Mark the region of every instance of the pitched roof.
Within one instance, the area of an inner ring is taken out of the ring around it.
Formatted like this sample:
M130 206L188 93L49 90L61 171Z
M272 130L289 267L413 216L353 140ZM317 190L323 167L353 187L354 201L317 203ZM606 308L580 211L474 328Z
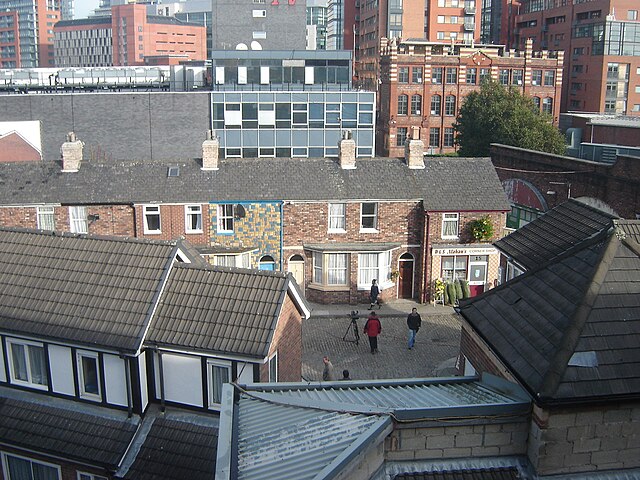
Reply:
M162 417L153 417L153 422L132 464L125 475L120 478L140 480L184 480L214 478L217 446L217 428L211 425L196 423L190 419L169 416L168 418Z
M52 399L41 395L15 391L0 387L0 439L6 444L96 466L115 469L126 451L133 437L139 422L139 417L128 418L127 413L95 406L85 406L65 400Z
M161 162L123 162L100 164L84 161L77 172L61 173L59 165L52 162L37 164L0 164L0 205L12 205L40 203L85 204L115 204L161 202L258 201L302 201L423 200L426 210L487 211L507 211L510 207L490 159L478 158L473 159L448 157L440 159L427 159L425 169L409 169L402 160L389 158L357 159L356 169L342 169L336 160L323 158L319 159L226 159L220 161L219 170L203 172L199 161ZM169 177L167 172L169 166L180 166L180 175Z
M176 264L169 275L169 279L146 339L146 343L164 346L177 346L220 353L232 353L264 358L268 353L269 346L289 287L289 276L285 273L220 267L196 268L181 264Z
M566 202L550 210L540 217L493 244L514 261L527 269L533 268L564 252L570 248L596 235L601 234L611 228L614 216L599 210L575 199L571 199Z
M460 312L527 389L540 403L581 402L602 398L633 396L640 394L640 221L614 220L614 229L603 238L593 238L553 260L477 297L461 302Z
M121 351L134 352L139 348L143 331L149 320L150 312L164 275L175 257L177 243L113 238L0 228L0 301L0 327L3 331L24 334L94 346L113 348Z

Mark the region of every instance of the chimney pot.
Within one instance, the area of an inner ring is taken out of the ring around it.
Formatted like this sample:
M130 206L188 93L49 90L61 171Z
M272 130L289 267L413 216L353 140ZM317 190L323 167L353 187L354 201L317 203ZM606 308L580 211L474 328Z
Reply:
M202 170L218 170L219 168L218 164L219 158L219 139L215 136L213 130L207 130L207 138L202 145Z
M338 143L339 151L339 162L342 169L356 169L356 145L355 141L352 137L352 133L351 130L346 130L343 134L343 139Z
M62 162L62 172L75 172L79 170L80 164L83 158L83 149L84 143L78 140L74 132L69 132L67 135L67 141L63 143L61 148Z

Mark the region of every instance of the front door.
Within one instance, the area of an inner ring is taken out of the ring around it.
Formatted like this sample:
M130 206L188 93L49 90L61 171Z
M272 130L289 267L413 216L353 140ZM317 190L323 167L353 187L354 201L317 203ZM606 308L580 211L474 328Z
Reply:
M413 257L409 254L405 254L400 258L399 265L398 292L399 298L413 298L413 288L414 266L414 262ZM406 255L410 258L405 258Z
M469 266L469 287L471 298L484 292L487 275L487 260L485 256L476 256L471 258Z
M296 255L290 259L288 263L288 272L292 274L296 281L299 287L304 295L304 260L300 255Z

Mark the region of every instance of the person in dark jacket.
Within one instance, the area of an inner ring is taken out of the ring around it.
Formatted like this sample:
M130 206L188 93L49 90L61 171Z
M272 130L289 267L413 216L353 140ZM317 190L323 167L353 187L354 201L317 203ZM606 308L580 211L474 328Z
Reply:
M380 291L376 279L373 279L370 291L370 309L372 310L377 303L379 310L381 307L379 300L379 295Z
M381 332L381 322L373 310L371 312L364 327L364 332L368 335L371 352L373 354L378 353L378 348L377 337Z
M421 317L414 306L411 313L407 316L407 325L409 329L408 343L408 347L411 351L415 343L416 335L418 331L421 326Z

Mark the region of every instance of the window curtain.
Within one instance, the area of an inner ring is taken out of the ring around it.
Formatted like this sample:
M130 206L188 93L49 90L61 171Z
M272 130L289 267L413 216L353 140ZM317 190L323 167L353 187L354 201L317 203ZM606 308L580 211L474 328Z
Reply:
M52 467L36 463L32 463L33 471L33 480L58 480L58 473L57 469Z
M210 386L211 390L211 402L214 403L220 404L221 400L222 388L223 384L228 382L228 368L223 366L211 365L211 379L212 385Z
M359 254L359 279L358 283L361 285L370 285L373 279L378 279L378 253L368 253L366 254Z
M313 279L314 283L321 284L323 283L323 254L319 252L313 252L314 268L314 277Z
M329 212L330 222L329 228L333 230L339 229L340 230L345 230L345 204L330 204L329 208Z
M87 216L86 211L86 207L82 206L78 206L74 207L70 207L70 226L71 232L76 233L88 233Z
M26 364L25 347L22 345L10 343L10 344L13 367L13 374L14 378L19 380L28 381L27 365Z
M328 285L346 285L346 254L328 254Z
M12 480L32 480L31 469L31 462L27 460L6 455L6 459L8 467L9 479Z
M32 379L32 383L43 385L47 385L47 381L45 363L44 347L30 346L28 348L29 356L29 360Z
M457 218L453 217L445 216L443 227L443 236L448 237L454 237L458 235L458 230L457 226L458 226Z
M379 265L380 263L379 279L383 281L390 280L391 276L391 251L387 251L380 254L380 260Z

